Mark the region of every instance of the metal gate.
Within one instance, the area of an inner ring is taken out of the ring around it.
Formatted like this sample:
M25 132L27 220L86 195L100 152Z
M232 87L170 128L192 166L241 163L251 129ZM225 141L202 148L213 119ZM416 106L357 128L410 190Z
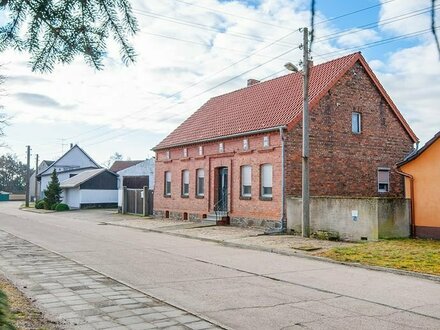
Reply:
M153 214L153 190L149 190L148 188L140 189L133 189L124 187L124 192L123 213L145 215L145 216Z

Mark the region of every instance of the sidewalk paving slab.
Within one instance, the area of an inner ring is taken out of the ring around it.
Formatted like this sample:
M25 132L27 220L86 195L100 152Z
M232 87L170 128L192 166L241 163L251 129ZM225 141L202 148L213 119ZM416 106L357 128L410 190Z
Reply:
M65 329L160 329L164 328L189 329L221 329L221 327L213 324L206 320L147 295L95 271L8 233L0 230L0 271L43 310L49 319L56 321Z

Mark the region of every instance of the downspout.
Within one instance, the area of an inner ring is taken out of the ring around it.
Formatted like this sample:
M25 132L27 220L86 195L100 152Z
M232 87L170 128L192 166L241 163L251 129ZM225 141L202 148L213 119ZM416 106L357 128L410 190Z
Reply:
M282 202L281 213L281 220L280 218L281 226L281 232L285 232L286 230L285 222L287 221L285 211L286 211L285 190L285 145L284 138L283 129L281 126L279 129L280 134L281 146L281 198Z
M414 208L415 204L414 197L414 178L413 176L409 174L399 170L395 166L395 171L399 174L409 179L410 183L410 196L411 216L410 234L413 239L415 236L415 213Z

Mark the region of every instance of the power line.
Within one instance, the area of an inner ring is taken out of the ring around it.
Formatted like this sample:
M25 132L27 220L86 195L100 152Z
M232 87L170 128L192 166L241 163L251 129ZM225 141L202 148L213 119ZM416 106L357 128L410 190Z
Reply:
M375 42L369 43L356 47L348 48L341 50L336 51L322 54L315 55L318 57L324 57L325 55L329 55L337 53L344 52L354 49L365 49L374 47L389 43L394 41L422 35L431 31L427 29L407 34L390 38ZM161 110L164 111L181 104L189 101L208 92L225 84L242 76L247 73L256 69L266 64L275 60L289 52L289 50L277 56L272 59L258 65L235 76L230 78L191 97L183 102L181 102L170 106ZM131 131L122 133L112 137L97 141L93 143L87 144L89 146L99 144L108 141L109 139L113 139L131 134L142 129L136 129ZM165 121L172 117L167 118L163 120ZM281 72L280 70L277 74Z
M294 33L291 32L281 37L261 48L255 51L243 58L221 69L210 75L205 77L198 81L188 86L183 89L176 92L166 98L167 99L174 97L191 88L196 86L212 77L217 75L238 64L255 55L271 46L277 42L284 39ZM145 106L144 108L138 110L127 116L121 117L121 119L125 119L131 117L135 114L140 112L146 110ZM160 101L155 103L147 108L148 109L162 102ZM106 125L102 125L101 127L106 127ZM96 129L92 130L96 132ZM80 134L79 136L84 134Z
M369 9L373 8L378 6L374 5L376 6L370 6L359 10L336 17L317 23L318 24L320 24L326 21L331 21L341 17L343 17ZM232 66L240 62L245 59L243 59L219 71L214 74L215 75L222 71L223 71ZM175 96L181 93L184 90L182 90L168 97L167 98L167 99ZM189 88L206 80L207 79L206 77L200 81L199 82L188 87ZM91 139L98 138L104 135L100 134L99 134L90 138L93 138ZM130 117L139 112L144 110L144 108L140 110L133 113L129 116ZM255 52L247 56L246 58L255 55ZM206 92L201 92L203 93L198 94L194 97L196 97L205 93ZM389 0L391 1L383 2L385 3L383 4L391 2L396 0ZM326 40L321 38L320 42L322 42ZM263 63L263 65L266 63L273 61L271 59L270 61ZM87 133L83 133L78 135L76 136L79 136ZM272 44L277 42L278 41L274 41ZM177 103L182 105L182 102ZM106 125L101 126L106 128ZM126 119L127 115L123 118ZM215 89L218 86L214 86ZM93 129L94 132L97 129ZM225 83L230 81L229 80L225 82ZM172 105L171 107L175 106L176 105ZM110 132L113 130L115 129L111 129ZM189 100L193 98L192 96ZM164 109L168 109L168 106L167 108ZM357 32L359 31L354 31ZM109 132L105 133L106 134Z

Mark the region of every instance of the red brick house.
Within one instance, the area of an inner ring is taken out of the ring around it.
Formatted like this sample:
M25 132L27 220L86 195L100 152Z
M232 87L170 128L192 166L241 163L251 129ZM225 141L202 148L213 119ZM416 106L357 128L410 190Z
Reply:
M179 219L198 220L213 214L214 210L222 210L228 214L232 224L277 227L286 219L286 209L292 217L297 217L296 210L288 210L289 200L301 196L302 72L290 74L264 82L250 80L248 87L212 98L155 147L156 160L155 215ZM393 166L412 150L414 144L418 139L383 88L361 54L356 53L312 67L310 73L310 196L358 198L404 198L404 185L402 177L393 170ZM294 220L290 228L297 230Z

